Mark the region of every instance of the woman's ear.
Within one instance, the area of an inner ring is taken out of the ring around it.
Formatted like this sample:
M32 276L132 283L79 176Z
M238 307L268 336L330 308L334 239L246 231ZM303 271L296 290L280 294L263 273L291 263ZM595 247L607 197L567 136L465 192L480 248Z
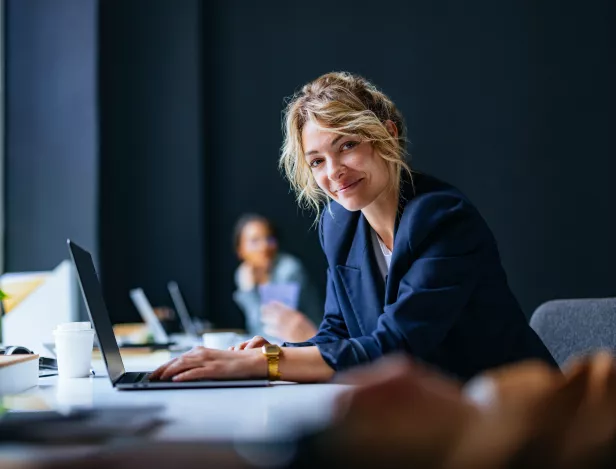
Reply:
M396 125L393 121L389 120L388 120L384 122L387 130L392 137L397 138L398 136L398 130Z

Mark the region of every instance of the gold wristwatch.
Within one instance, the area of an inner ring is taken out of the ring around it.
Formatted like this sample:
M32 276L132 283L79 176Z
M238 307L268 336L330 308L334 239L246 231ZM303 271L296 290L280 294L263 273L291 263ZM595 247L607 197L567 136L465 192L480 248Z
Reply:
M267 359L268 365L268 379L271 381L281 380L282 376L279 370L279 361L282 350L280 346L273 344L267 344L262 346L262 352Z

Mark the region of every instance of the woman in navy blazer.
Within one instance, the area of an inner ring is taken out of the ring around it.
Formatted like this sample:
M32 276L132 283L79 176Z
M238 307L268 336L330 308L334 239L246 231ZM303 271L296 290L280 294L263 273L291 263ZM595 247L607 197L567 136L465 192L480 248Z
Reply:
M402 351L465 380L487 369L525 359L539 359L556 366L551 354L528 324L508 284L491 230L471 203L458 189L427 175L412 172L406 162L404 118L390 99L364 79L347 73L329 73L304 86L287 105L285 120L285 139L280 163L298 196L299 204L321 210L319 234L329 265L324 318L316 336L305 343L284 344L279 365L283 379L294 381L326 381L337 371L375 360L386 354ZM268 366L258 348L267 341L257 337L231 351L202 350L180 363L163 369L163 379L181 374L177 379L266 376Z
M466 380L485 369L525 359L538 358L556 366L554 360L534 331L529 327L517 301L509 289L494 238L481 216L464 195L455 188L428 175L413 173L412 178L402 184L400 209L395 220L392 258L386 279L381 276L371 240L372 228L367 218L359 211L349 211L334 201L321 218L320 229L321 242L329 264L325 316L317 335L308 342L286 346L317 346L325 361L336 371L374 360L385 354L402 350Z

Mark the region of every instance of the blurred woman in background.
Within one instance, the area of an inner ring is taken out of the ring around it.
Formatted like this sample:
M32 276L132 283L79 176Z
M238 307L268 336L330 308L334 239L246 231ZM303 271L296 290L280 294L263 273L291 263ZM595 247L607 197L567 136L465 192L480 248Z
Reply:
M309 339L315 335L322 316L323 306L300 261L296 258L278 250L278 241L275 229L270 220L258 214L245 214L237 221L234 233L234 244L237 255L241 262L235 274L236 289L233 298L245 315L246 329L251 336L257 335L270 338L275 341L303 341ZM276 292L297 297L289 302L294 304L285 304L281 295L276 299ZM268 298L264 297L268 286L272 285L277 287L270 290Z

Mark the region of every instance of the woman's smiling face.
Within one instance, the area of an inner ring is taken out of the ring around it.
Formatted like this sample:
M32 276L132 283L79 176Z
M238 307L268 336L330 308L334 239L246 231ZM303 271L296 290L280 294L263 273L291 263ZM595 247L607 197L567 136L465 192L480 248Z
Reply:
M302 145L306 161L310 168L317 184L329 197L350 211L362 210L371 204L387 191L390 186L390 174L387 162L378 155L370 141L364 141L358 136L343 135L320 128L312 121L308 121L302 131Z

